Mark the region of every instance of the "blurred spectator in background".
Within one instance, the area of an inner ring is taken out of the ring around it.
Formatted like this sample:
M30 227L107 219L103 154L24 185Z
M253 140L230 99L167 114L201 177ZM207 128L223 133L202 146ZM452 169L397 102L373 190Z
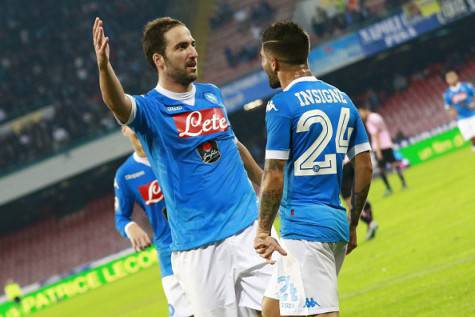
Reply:
M13 302L18 305L22 304L21 303L22 291L20 285L12 280L13 279L9 279L6 283L4 287L4 291L6 296L8 300Z

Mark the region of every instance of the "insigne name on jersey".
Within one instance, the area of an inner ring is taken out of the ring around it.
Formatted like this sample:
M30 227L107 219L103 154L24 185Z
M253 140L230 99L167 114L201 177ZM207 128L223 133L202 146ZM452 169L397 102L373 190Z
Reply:
M229 125L222 109L220 108L212 108L210 109L201 110L175 115L173 118L177 127L180 138L184 138L212 134L225 131L229 128Z
M132 174L125 175L125 179L128 180L135 179L144 175L145 175L145 172L144 171L140 171Z

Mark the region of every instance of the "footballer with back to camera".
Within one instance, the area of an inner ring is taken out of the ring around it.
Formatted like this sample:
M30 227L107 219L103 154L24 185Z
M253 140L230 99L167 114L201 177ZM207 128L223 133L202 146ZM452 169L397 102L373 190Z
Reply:
M267 137L265 167L261 185L259 219L254 247L259 255L270 261L273 252L278 251L282 256L276 259L273 274L263 301L263 315L267 317L288 316L339 316L337 277L345 256L357 246L356 228L370 187L372 172L369 141L361 118L351 99L337 88L317 79L310 71L307 60L310 46L308 34L294 22L278 22L263 31L261 50L262 67L268 76L271 88L281 87L283 91L273 96L266 109L266 121ZM346 154L353 163L355 171L349 224L346 209L341 205L340 194L343 160ZM271 227L279 210L281 225L281 244L271 236Z

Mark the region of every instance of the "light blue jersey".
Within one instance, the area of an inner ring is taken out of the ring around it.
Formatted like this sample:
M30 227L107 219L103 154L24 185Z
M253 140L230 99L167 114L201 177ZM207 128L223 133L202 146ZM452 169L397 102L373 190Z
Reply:
M454 108L457 112L457 119L461 120L475 116L475 109L469 107L474 101L475 89L472 84L465 82L460 82L454 87L450 87L445 91L444 96L445 108Z
M246 229L257 219L257 199L244 167L238 151L234 134L226 113L220 90L214 85L196 83L190 92L182 94L166 91L160 86L150 91L145 95L132 97L133 109L128 125L135 131L144 149L162 189L167 204L168 216L173 241L172 250L179 251L193 249L221 241Z
M285 169L284 190L280 208L281 226L281 235L285 238L324 242L332 242L349 241L349 227L345 208L341 204L339 196L341 185L343 161L346 154L351 159L359 153L370 150L367 133L357 110L348 96L332 86L313 77L302 77L292 82L284 91L275 95L267 105L266 114L267 140L266 159L280 159L287 160Z
M159 263L162 278L173 274L171 263L171 251L170 247L172 240L170 230L166 216L166 209L163 194L147 160L141 158L134 154L127 159L119 168L116 173L114 184L115 194L115 224L117 229L122 236L127 237L125 229L127 225L133 220L131 218L135 202L143 209L146 214L154 233L153 240L158 253Z

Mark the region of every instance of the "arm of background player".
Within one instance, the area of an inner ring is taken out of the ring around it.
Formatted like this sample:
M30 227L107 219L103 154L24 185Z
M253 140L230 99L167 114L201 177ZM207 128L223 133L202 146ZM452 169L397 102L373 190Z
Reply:
M109 38L105 36L103 26L103 21L96 17L93 28L93 39L99 72L99 78L100 88L103 100L107 106L122 123L128 122L132 109L132 102L125 94L122 86L113 69L109 59Z
M257 253L262 257L270 261L273 252L277 251L283 255L286 255L286 253L275 239L271 237L271 230L279 208L283 190L284 176L284 168L287 161L285 160L273 159L267 159L265 163L264 173L261 186L258 230L254 245Z
M134 204L134 200L124 183L117 182L117 180L122 178L117 177L114 185L115 191L115 222L117 230L119 231L121 235L129 239L135 251L143 250L145 248L151 245L151 240L147 234L139 225L132 221L131 215L132 216Z
M239 141L237 141L237 146L246 171L250 180L255 184L253 185L260 187L263 174L263 171L254 159L248 149Z
M452 102L448 96L446 95L448 94L444 94L444 107L446 111L447 111L449 115L451 120L456 120L458 114L456 110L452 107Z
M366 151L358 154L352 161L355 172L352 195L351 196L350 225L350 241L347 250L347 255L357 246L356 235L356 228L360 219L360 215L366 202L372 179L372 166L370 152Z
M132 222L132 216L134 204L134 200L129 195L125 184L121 180L121 176L116 176L114 182L115 200L114 204L115 212L115 225L117 230L123 237L128 238L126 231L126 226Z

